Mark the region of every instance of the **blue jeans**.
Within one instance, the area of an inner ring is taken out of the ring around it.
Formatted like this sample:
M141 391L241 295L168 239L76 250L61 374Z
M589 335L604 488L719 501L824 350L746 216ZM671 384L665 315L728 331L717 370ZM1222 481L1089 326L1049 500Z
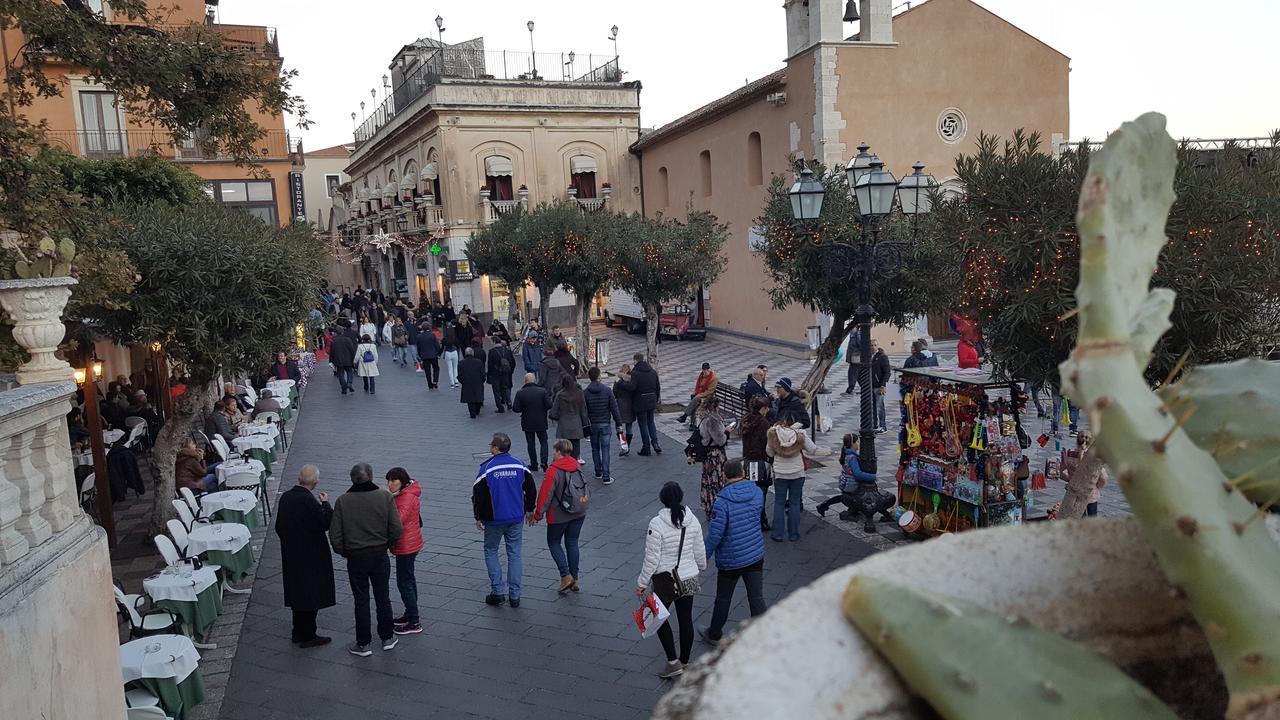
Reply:
M491 587L491 593L497 595L507 594L507 588L511 598L519 598L521 589L522 565L522 523L518 521L512 523L486 523L484 527L484 556ZM507 582L503 582L502 570L498 555L499 543L505 539L508 569Z
M887 421L884 395L882 392L883 388L873 389L874 407L874 416L875 422L878 428L887 428Z
M419 614L417 600L417 591L415 571L415 564L417 553L395 556L395 572L397 585L404 607L404 616L409 623L419 623Z
M561 576L572 575L575 579L579 577L579 538L585 517L563 523L551 524L547 526L547 541L549 550ZM563 538L563 547L560 545Z
M654 411L651 410L647 411L638 411L635 413L639 431L642 442L642 450L647 450L652 447L658 449L658 434L654 418Z
M610 439L612 435L612 426L608 424L602 424L592 423L591 428L591 447L594 472L598 476L607 480L610 476Z
M772 538L778 540L783 539L784 526L789 540L798 540L803 488L806 478L802 477L794 479L774 478L775 497Z
M218 481L216 472L209 472L202 480L202 484L206 492L215 492L218 488Z
M1055 393L1053 396L1053 407L1051 417L1051 432L1055 433L1058 432L1062 414L1061 409L1064 398ZM1079 416L1079 409L1074 403L1070 403L1068 416L1070 423L1069 429L1076 432Z
M392 362L399 362L403 365L408 362L408 350L407 346L397 346L393 345L392 350Z
M338 377L341 389L353 390L354 374L354 367L344 367L338 369Z

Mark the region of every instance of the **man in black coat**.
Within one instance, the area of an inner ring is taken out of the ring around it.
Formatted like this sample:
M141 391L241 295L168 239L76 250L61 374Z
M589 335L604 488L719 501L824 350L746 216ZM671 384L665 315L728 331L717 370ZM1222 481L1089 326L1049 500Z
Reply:
M439 381L439 359L443 350L440 342L424 320L420 327L415 344L417 355L428 384L429 390L438 389Z
M505 413L505 408L511 405L512 374L515 367L515 357L509 347L508 341L499 339L494 347L488 351L487 378L491 387L498 413Z
M654 453L661 454L654 416L660 401L661 390L658 374L646 360L643 354L637 352L633 357L633 367L629 381L622 381L619 386L625 391L633 394L632 406L642 439L642 447L638 455L649 456L651 446Z
M461 388L460 402L467 404L470 416L473 419L477 417L483 404L485 380L485 370L484 363L475 357L475 350L469 347L464 350L464 357L458 367L458 377Z
M280 496L276 510L276 531L281 543L282 576L285 605L292 610L292 641L304 649L328 644L332 638L316 635L316 618L319 610L336 605L335 584L331 550L327 534L333 512L325 492L312 495L319 481L318 467L305 464L300 471L297 485Z
M356 354L356 345L349 334L349 327L335 335L331 344L329 352L330 362L336 367L341 388L341 394L354 393L353 383Z
M551 394L538 384L536 376L532 373L526 373L523 388L516 393L511 407L513 412L521 414L521 426L526 438L530 460L529 468L546 470L550 462L548 447L548 413L552 406ZM540 444L541 454L539 455L535 440Z
M874 338L872 344L873 351L872 368L873 404L877 431L882 433L887 431L887 422L884 398L887 384L891 376L891 370L889 360L886 354Z
M794 391L789 378L783 377L774 386L777 399L776 408L769 418L771 424L779 420L785 419L788 425L798 424L803 428L808 428L810 424L809 413L802 398Z

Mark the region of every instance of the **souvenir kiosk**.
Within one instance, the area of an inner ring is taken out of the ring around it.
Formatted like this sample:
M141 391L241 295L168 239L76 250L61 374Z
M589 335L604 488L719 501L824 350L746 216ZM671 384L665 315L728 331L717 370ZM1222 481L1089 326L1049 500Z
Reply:
M897 473L900 528L909 536L926 537L980 527L1021 524L1026 516L1030 494L1029 460L1022 451L1030 445L1030 438L1022 428L1019 412L1024 401L1017 383L997 381L986 371L935 367L899 368L903 415L899 436L900 460Z

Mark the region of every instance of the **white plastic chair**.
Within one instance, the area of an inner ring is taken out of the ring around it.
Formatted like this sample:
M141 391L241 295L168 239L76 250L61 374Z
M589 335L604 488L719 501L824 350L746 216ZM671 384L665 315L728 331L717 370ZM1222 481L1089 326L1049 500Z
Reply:
M211 521L205 518L197 519L187 505L185 501L178 499L173 499L171 503L184 527L189 531L193 529L196 524L211 524Z
M179 495L189 508L194 516L198 519L200 518L201 510L199 502L193 491L189 488L183 487L178 490Z
M167 537L163 535L158 535L153 538L158 550L168 566L175 566L180 562L181 556L171 540Z
M215 449L218 453L222 461L227 461L230 457L230 449L226 440L219 435L215 435L211 438L211 442Z
M79 489L79 501L82 508L88 513L96 501L96 473L90 472L82 480Z
M180 627L180 619L172 613L162 609L154 608L144 611L140 609L146 599L145 595L137 594L125 594L119 586L113 584L113 590L116 602L120 609L124 610L129 621L130 627L130 638L173 632Z
M138 426L147 424L144 418L136 416L131 416L126 418L125 419L125 425L127 429L132 430Z
M178 551L185 557L187 556L187 549L189 542L189 538L187 529L179 519L171 519L166 522L166 527Z
M132 448L141 443L147 432L147 427L144 420L142 424L134 425L130 431L129 435L125 443L125 447ZM126 422L130 419L136 419L141 420L141 418L128 418Z
M285 424L281 415L274 411L267 411L258 415L256 419L267 421L275 424L279 432L282 443L286 450L288 447L288 443L287 434L285 428Z

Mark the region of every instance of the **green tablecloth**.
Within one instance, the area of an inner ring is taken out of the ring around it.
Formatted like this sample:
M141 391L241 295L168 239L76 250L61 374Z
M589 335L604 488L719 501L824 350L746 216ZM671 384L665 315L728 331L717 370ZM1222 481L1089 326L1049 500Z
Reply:
M207 562L221 566L223 572L228 582L237 582L246 576L253 563L252 543L248 543L235 553L218 550L208 550L204 552L203 556Z
M255 507L247 513L228 509L219 510L212 515L212 519L218 522L225 522L242 524L252 530L252 529L262 526L261 515L259 507ZM265 481L263 484L263 490L265 493Z
M292 419L293 415L293 404L291 403L290 407L282 409L281 414L282 419L286 422Z
M260 461L265 467L265 475L271 475L272 471L272 466L277 458L274 449L269 450L260 448L251 448L247 451L251 457Z
M216 583L197 594L197 601L162 600L156 601L155 605L179 616L185 627L190 628L193 636L203 643L215 621L222 611L220 584Z
M193 671L183 681L177 682L172 678L146 678L134 681L139 686L146 689L159 698L161 706L168 716L181 720L186 717L193 709L204 701L205 695L202 677L198 669Z

